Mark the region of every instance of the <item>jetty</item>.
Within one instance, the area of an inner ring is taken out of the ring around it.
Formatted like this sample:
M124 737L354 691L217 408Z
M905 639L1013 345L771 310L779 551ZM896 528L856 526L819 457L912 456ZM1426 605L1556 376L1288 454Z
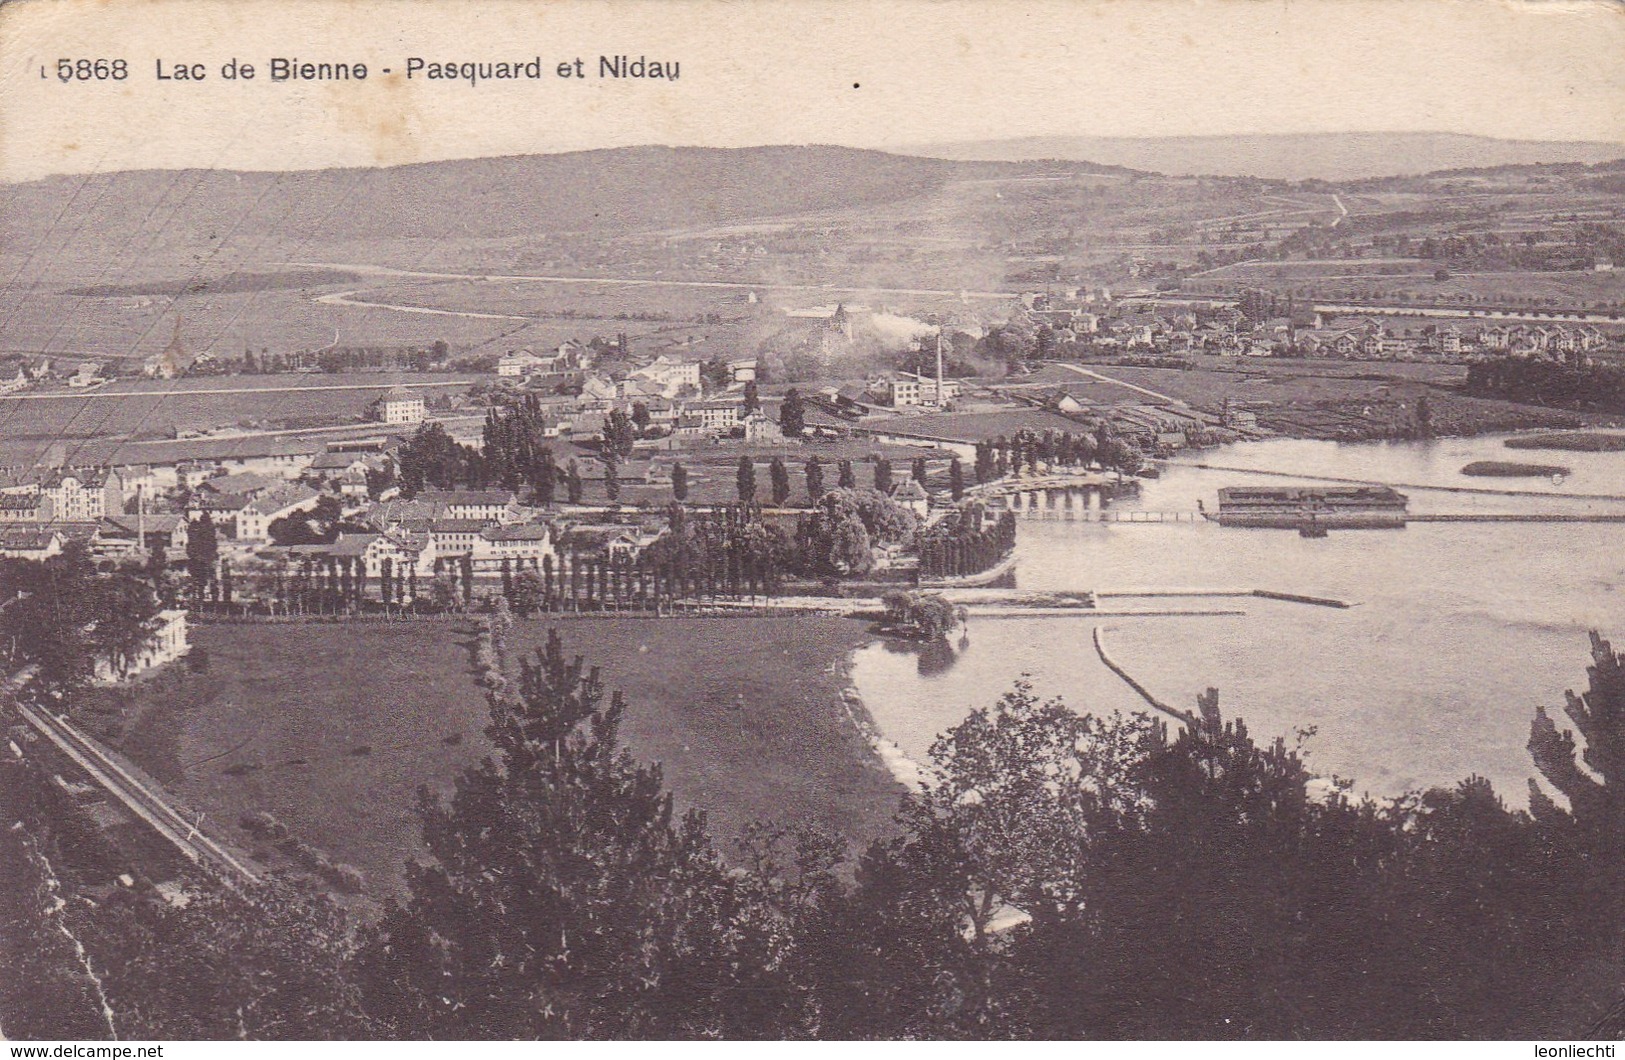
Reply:
M1335 483L1348 485L1478 495L1625 502L1625 494L1582 493L1518 489L1505 489L1398 482L1379 482L1374 480L1277 471L1206 463L1190 463L1177 466L1208 470L1305 481Z
M1154 709L1169 715L1182 723L1194 726L1200 723L1193 712L1179 710L1157 699L1108 654L1104 641L1103 627L1095 626L1092 633L1093 643L1097 654L1103 664L1124 682Z
M1458 514L1409 514L1406 523L1625 523L1625 513L1462 513Z

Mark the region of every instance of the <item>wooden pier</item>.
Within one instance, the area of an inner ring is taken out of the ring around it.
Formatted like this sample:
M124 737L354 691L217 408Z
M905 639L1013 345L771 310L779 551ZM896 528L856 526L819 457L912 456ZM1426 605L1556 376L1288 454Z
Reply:
M1099 523L1197 523L1205 520L1204 512L1192 510L1158 511L1101 508L1093 509L1078 507L1034 507L1010 509L1020 518L1030 520Z
M1625 513L1588 514L1584 513L1567 514L1563 513L1474 513L1452 514L1407 514L1406 523L1432 522L1437 523L1625 523Z

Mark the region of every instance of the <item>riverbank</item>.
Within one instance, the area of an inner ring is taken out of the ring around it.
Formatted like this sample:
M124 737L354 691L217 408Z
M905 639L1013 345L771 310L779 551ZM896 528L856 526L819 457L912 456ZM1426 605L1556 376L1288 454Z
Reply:
M1508 448L1528 450L1544 449L1583 452L1616 452L1625 451L1625 433L1604 431L1546 431L1506 439L1503 443Z

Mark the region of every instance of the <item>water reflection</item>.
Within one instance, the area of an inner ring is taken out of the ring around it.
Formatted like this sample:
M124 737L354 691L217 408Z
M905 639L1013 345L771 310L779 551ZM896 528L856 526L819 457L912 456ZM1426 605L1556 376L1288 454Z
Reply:
M889 637L881 641L882 650L893 655L912 656L915 660L915 671L918 676L926 678L941 676L949 672L959 660L960 655L945 635L929 640L917 640ZM969 646L968 636L961 636L960 641L961 652Z
M1625 524L1419 523L1402 530L1334 532L1324 540L1303 539L1294 531L1229 529L1210 524L1075 524L1023 521L1016 580L1023 589L1121 591L1270 589L1351 600L1358 606L1343 610L1247 598L1106 598L1102 609L1208 606L1244 610L1245 616L1110 618L1113 656L1160 700L1187 708L1208 685L1220 686L1230 710L1266 736L1317 725L1310 761L1320 772L1354 777L1360 789L1386 795L1484 773L1509 802L1523 803L1531 767L1525 746L1534 704L1561 710L1564 688L1584 687L1590 627L1625 643ZM1095 621L1085 612L1073 618L974 619L976 651L938 644L930 652L870 647L856 657L853 678L882 731L911 755L923 755L936 735L1008 690L1016 675L1029 672L1041 695L1061 695L1078 710L1140 710L1145 705L1097 660L1088 640ZM1270 441L1191 457L1193 462L1398 482L1485 485L1458 472L1469 460L1507 457L1499 438L1402 446ZM1148 510L1191 509L1225 485L1285 481L1174 464L1137 502ZM1414 492L1412 511L1620 511L1620 502ZM1563 463L1575 466L1564 491L1625 495L1625 454L1564 454Z

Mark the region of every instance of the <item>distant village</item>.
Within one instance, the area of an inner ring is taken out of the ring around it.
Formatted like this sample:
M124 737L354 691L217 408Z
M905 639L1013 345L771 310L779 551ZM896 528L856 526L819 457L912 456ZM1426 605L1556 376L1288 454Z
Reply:
M295 430L180 431L170 442L145 443L149 460L81 466L62 458L0 472L0 557L43 560L78 542L103 564L156 563L183 570L206 551L212 572L203 578L212 602L274 605L289 572L372 589L384 603L426 600L433 582L449 576L466 599L475 580L509 586L520 571L562 577L572 562L634 565L672 529L671 503L718 507L752 503L788 513L814 511L828 488L872 489L914 517L922 533L973 503L1002 510L1021 503L995 487L1020 474L1153 475L1145 460L1184 448L1265 435L1256 412L1227 400L1209 407L1159 400L1094 402L1069 390L1065 362L1179 367L1194 355L1465 363L1504 357L1581 367L1619 347L1619 332L1585 320L1439 319L1394 315L1385 307L1298 306L1259 290L1234 299L1181 298L1177 293L1079 287L1025 292L1000 323L975 327L936 320L896 356L897 367L853 377L832 366L826 378L774 382L759 356L688 358L673 350L637 355L624 335L507 351L482 363L484 377L462 385L404 382L380 390L362 421ZM448 346L245 355L240 361L187 352L179 323L168 347L141 364L141 375L162 380L232 374L438 370L455 366ZM62 363L24 360L0 390L90 391L109 382L97 362ZM838 353L873 311L837 303L785 312L820 354ZM493 437L507 418L522 417L528 451L547 449L549 484L489 464ZM437 482L403 472L429 429L468 464ZM999 550L979 539L933 555L934 572L960 573L997 564ZM919 574L921 550L875 539L861 570ZM202 527L212 539L204 550L192 541ZM996 379L984 366L1004 361Z

